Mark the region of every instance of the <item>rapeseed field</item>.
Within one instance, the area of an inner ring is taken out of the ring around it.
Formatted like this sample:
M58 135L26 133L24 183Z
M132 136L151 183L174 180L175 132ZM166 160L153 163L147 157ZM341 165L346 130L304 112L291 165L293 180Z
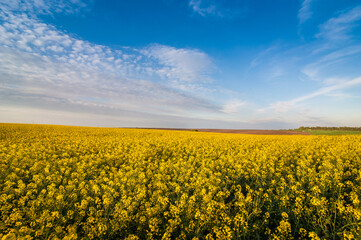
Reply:
M0 239L361 239L361 135L333 136L264 136L154 130L93 128L38 125L0 124Z

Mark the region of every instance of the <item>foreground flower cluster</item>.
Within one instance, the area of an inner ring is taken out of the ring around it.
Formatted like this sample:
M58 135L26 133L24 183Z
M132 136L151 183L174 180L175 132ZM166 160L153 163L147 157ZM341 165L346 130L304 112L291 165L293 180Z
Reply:
M37 125L0 124L0 239L203 239L361 239L361 136L261 136L154 130L89 128Z

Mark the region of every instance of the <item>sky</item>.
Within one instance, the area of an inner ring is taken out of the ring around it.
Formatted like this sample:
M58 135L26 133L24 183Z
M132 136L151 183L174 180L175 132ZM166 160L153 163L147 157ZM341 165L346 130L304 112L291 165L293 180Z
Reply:
M152 0L1 0L0 5L0 122L51 124L110 127L218 128L239 129L288 129L303 126L361 126L361 0Z

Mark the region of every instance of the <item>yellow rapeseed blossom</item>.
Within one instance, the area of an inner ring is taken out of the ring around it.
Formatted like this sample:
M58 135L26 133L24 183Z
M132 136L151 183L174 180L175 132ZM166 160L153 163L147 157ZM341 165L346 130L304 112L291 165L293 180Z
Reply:
M342 136L263 136L155 130L94 128L39 125L0 124L0 239L244 239L361 239L361 136L354 135Z

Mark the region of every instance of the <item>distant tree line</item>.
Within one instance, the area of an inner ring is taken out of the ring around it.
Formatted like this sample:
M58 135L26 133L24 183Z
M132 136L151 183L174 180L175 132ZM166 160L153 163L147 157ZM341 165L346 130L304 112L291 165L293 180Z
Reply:
M302 126L297 129L298 130L331 130L348 131L361 131L361 127L323 127L319 126L313 127L306 127Z

